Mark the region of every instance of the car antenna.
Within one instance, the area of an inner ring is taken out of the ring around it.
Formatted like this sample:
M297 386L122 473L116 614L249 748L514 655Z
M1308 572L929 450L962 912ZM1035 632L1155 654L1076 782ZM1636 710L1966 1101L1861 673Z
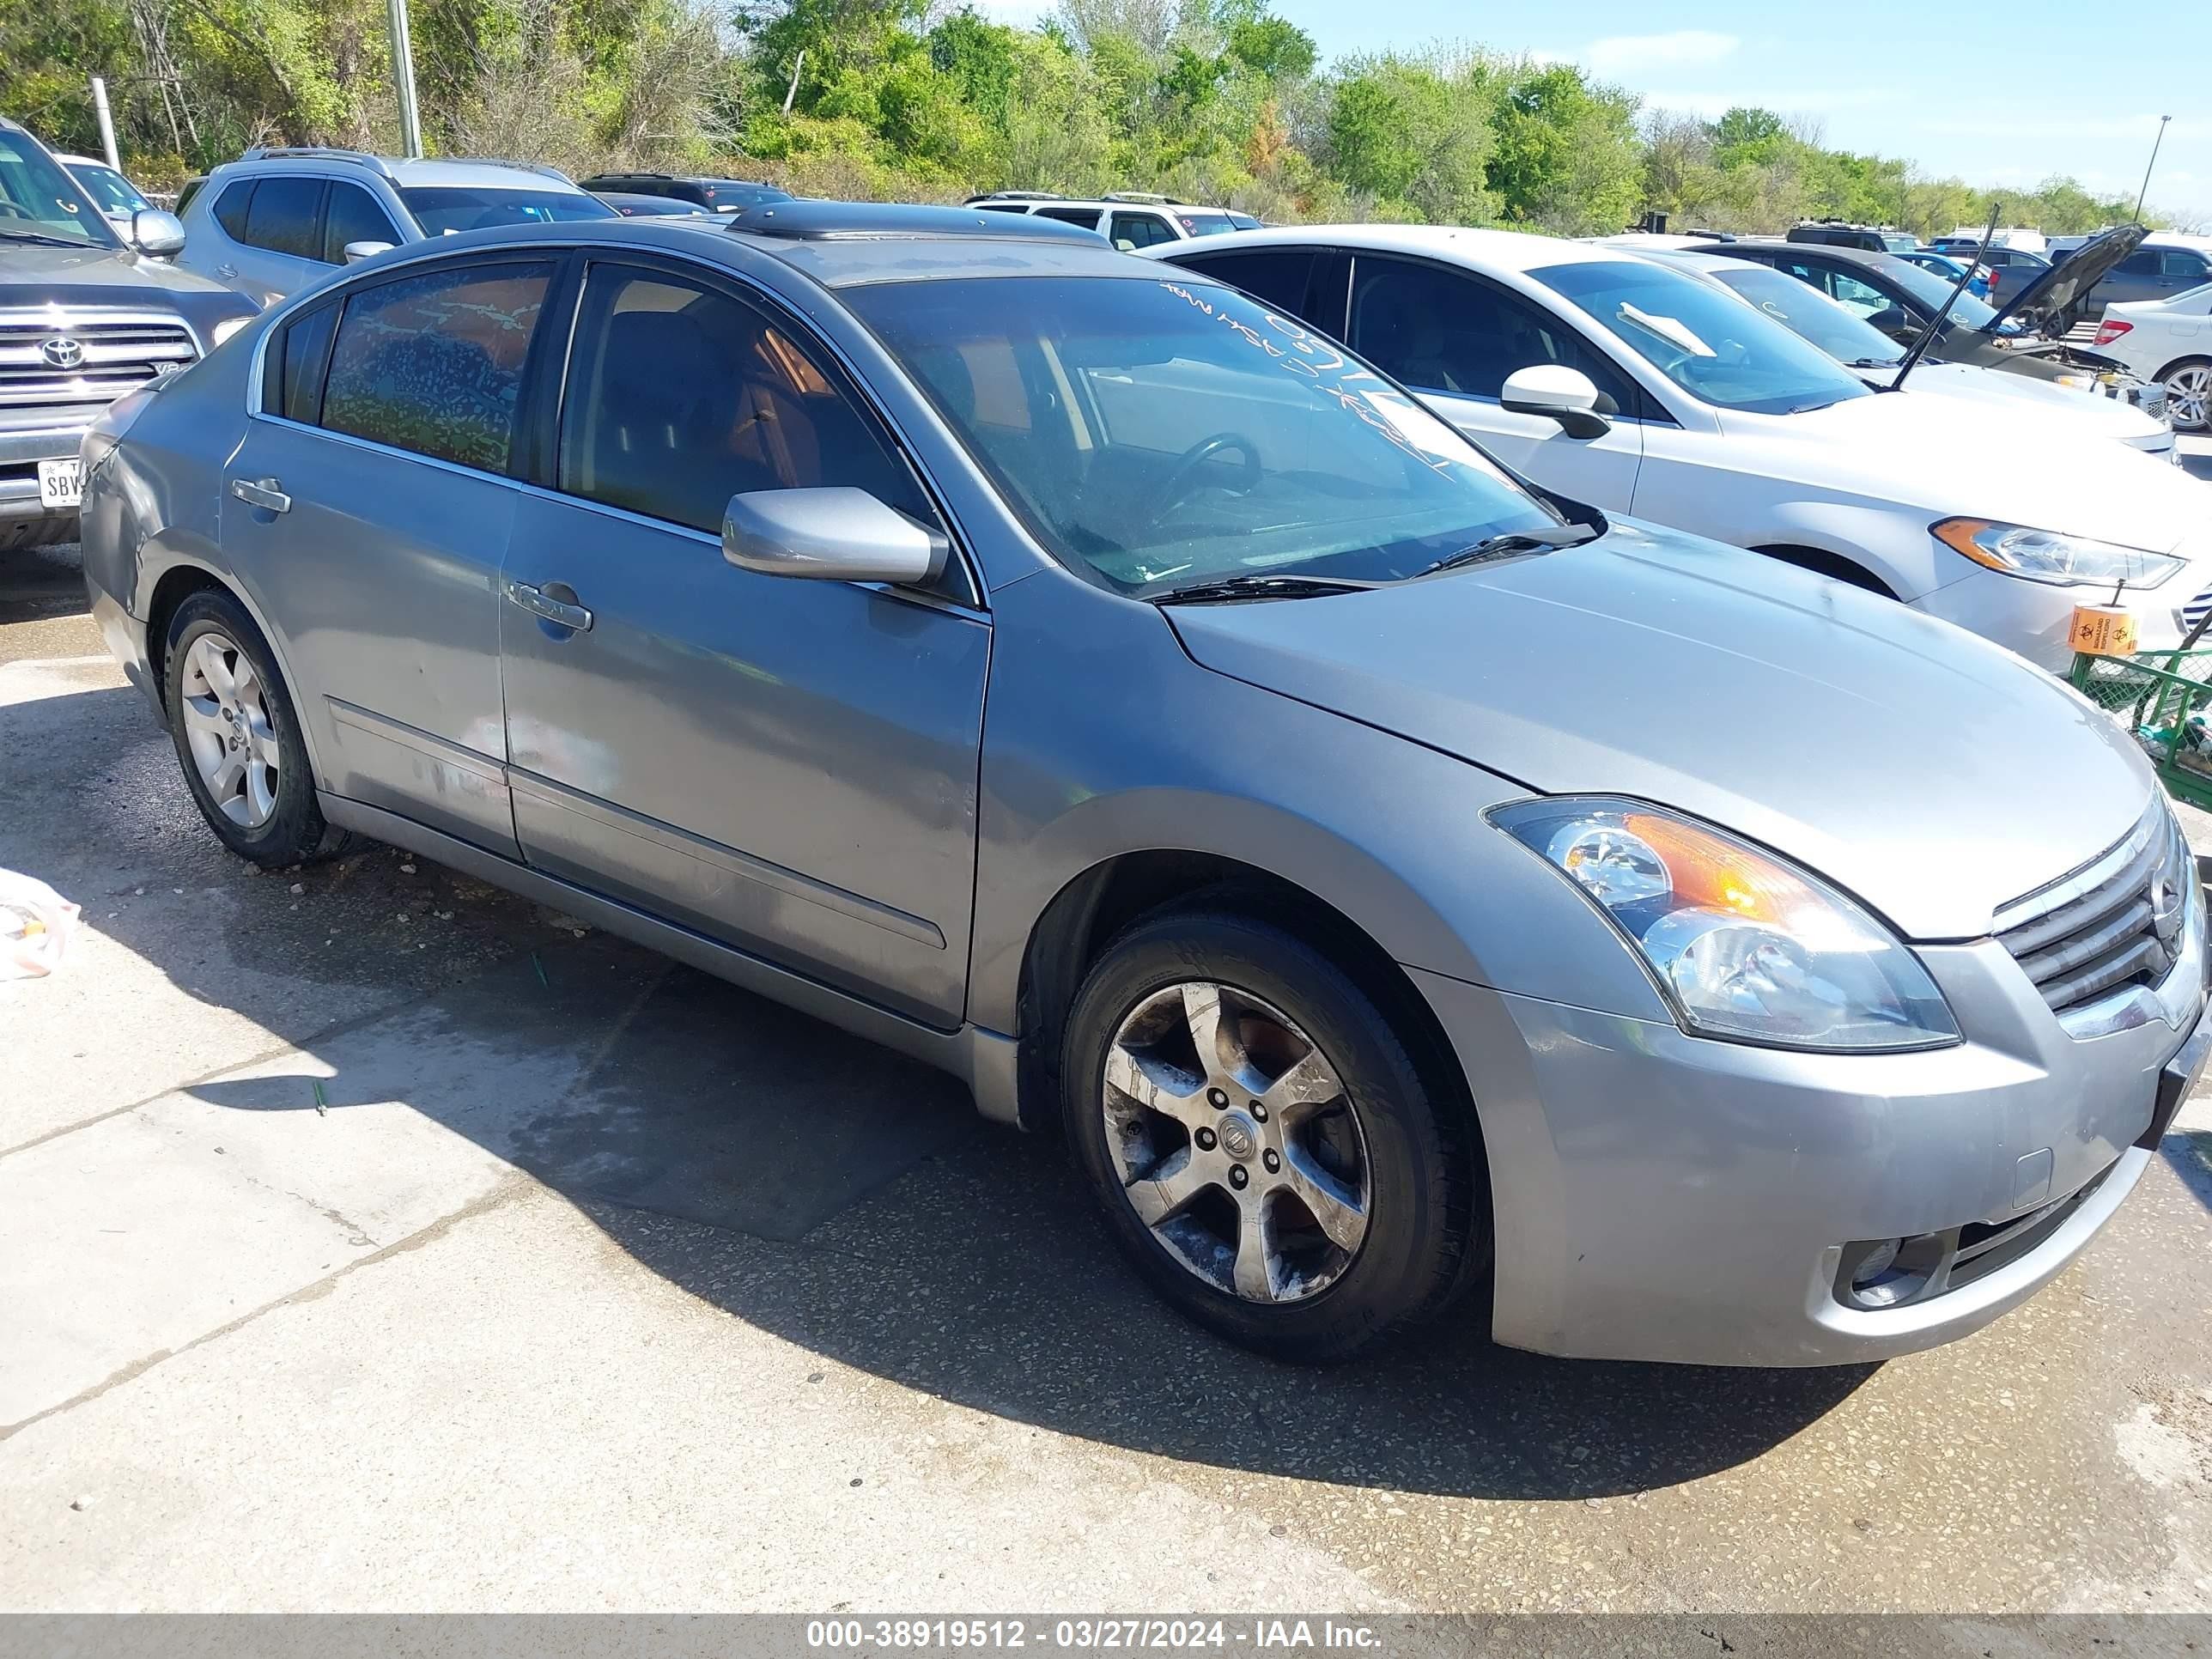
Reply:
M1940 312L1907 351L1889 391L1900 390L1906 378L1940 334L1956 302L1989 252L2002 210L2002 203L1993 203L1990 222L1982 242L1974 257L1961 271Z

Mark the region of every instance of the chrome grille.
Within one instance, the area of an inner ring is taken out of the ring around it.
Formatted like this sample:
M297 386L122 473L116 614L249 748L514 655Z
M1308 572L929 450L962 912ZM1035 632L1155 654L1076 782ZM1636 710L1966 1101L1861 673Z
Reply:
M58 308L0 313L0 408L50 404L105 404L161 375L193 362L199 356L198 345L188 328L173 314ZM58 354L47 350L53 342L64 343Z
M2120 843L2080 869L2002 908L1995 921L1997 936L2055 1012L2064 1015L2130 986L2154 987L2166 978L2180 949L2196 865L2179 824L2160 800Z

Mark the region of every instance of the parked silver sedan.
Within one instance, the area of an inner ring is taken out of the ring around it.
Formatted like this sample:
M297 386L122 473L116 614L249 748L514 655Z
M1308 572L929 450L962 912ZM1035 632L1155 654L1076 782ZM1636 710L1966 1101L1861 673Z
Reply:
M377 836L540 899L962 1075L991 1117L1063 1130L1114 1235L1159 1292L1210 1330L1280 1356L1334 1360L1453 1306L1507 1344L1561 1354L1778 1365L1869 1360L1946 1341L2026 1299L2084 1247L2135 1185L2204 1053L2204 907L2190 857L2141 755L2046 675L1945 624L1817 576L1529 490L1363 362L1228 288L1004 216L797 203L738 228L642 220L474 233L380 255L280 306L161 392L124 400L88 439L84 566L108 644L167 720L191 797L227 847L272 866Z

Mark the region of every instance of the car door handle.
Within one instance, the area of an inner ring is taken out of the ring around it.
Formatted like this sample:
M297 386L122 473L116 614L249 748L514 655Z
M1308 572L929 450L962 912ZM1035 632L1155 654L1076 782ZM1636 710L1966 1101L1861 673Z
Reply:
M215 274L221 278L227 280L235 278L238 275L237 269L233 265L225 264L217 265L215 269Z
M290 497L281 490L279 480L273 478L258 480L234 479L230 485L231 493L238 499L252 506L278 514L288 513L292 505Z
M579 631L588 631L593 625L593 613L583 605L555 597L535 586L508 580L503 583L505 597L511 602L547 621Z

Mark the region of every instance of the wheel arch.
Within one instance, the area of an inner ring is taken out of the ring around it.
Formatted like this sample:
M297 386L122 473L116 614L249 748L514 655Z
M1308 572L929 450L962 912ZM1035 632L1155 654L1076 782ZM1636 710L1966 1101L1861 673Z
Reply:
M1826 549L1788 543L1774 543L1758 545L1749 550L1765 556L1893 599L1899 597L1887 580L1856 558Z
M1389 1018L1433 1088L1466 1115L1480 1156L1480 1117L1443 1024L1414 981L1373 934L1334 904L1285 876L1218 853L1168 848L1121 852L1099 860L1066 881L1037 915L1023 952L1017 1004L1020 1121L1026 1129L1050 1125L1060 1085L1060 1058L1068 1012L1088 970L1115 937L1139 919L1172 905L1196 901L1275 924L1334 957Z
M2166 364L2151 379L2161 384L2176 372L2184 368L2200 363L2212 364L2212 349L2183 354Z

